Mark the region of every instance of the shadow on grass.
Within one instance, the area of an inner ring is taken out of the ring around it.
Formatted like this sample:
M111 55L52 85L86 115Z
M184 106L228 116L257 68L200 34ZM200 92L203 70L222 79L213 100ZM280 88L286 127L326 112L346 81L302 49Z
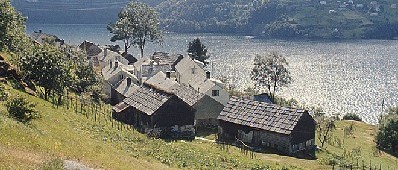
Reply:
M391 150L380 148L377 149L381 151L382 151L396 158L397 160L398 158L398 152L395 152Z
M208 137L212 136L215 137L217 136L218 131L217 127L198 127L196 130L196 136L205 138Z

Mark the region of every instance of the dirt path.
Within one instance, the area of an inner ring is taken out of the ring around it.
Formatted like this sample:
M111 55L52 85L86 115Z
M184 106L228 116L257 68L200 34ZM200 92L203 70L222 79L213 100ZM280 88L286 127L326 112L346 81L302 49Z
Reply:
M21 161L33 164L40 164L49 159L45 157L47 156L41 155L39 154L35 152L35 153L25 150L21 149L11 148L4 146L0 145L0 153L6 153L7 154L3 156L5 156L16 161ZM1 157L1 154L0 155Z
M212 140L200 137L195 137L196 140L200 140L214 143L217 141L213 140Z
M64 169L67 170L99 170L97 169L89 168L89 167L79 162L70 160L65 160L63 161L64 167Z

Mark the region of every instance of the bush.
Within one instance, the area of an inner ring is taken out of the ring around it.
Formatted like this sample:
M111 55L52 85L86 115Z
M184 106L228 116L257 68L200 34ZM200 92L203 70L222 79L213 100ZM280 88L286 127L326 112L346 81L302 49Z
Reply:
M398 115L398 105L397 107L393 107L388 109L387 113L389 114L387 115L395 116L393 115Z
M377 145L379 148L380 149L384 149L392 151L393 153L398 154L398 135L395 134L398 134L398 117L395 116L384 120L380 126L378 133L377 131L376 139Z
M349 113L343 116L343 120L349 120L362 121L362 120L359 116L354 113Z
M15 119L20 122L25 123L29 122L33 119L38 118L40 117L38 113L35 109L36 104L28 101L24 98L19 96L18 97L12 98L11 99L7 101L5 105L10 117L14 118Z
M280 97L275 96L274 103L281 106L290 107L298 107L298 101L292 98L291 99L287 99Z

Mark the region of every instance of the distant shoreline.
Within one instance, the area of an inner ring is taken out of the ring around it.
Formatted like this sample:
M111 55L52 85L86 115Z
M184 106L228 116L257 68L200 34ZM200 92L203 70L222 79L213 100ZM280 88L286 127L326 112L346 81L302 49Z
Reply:
M192 35L196 35L201 36L205 35L220 36L236 36L245 38L246 37L252 37L248 39L267 40L289 41L298 42L304 41L309 42L349 42L354 41L373 40L390 41L394 41L398 40L398 36L390 39L374 38L312 38L298 37L290 38L272 37L268 37L250 34L240 33L232 33L210 32L174 32L166 31L165 35L166 34L173 34ZM106 29L107 24L103 23L47 23L29 23L28 21L27 26L27 33L30 34L34 32L32 31L38 31L37 29L29 28L31 27L38 28L37 26L72 26L102 26L100 27L96 27L97 29L99 28L103 28L103 29L106 33L110 35L108 31ZM46 29L43 27L43 32L46 32ZM59 37L62 38L68 38L66 37ZM51 30L50 32L47 32L52 34ZM110 40L109 43L111 43Z

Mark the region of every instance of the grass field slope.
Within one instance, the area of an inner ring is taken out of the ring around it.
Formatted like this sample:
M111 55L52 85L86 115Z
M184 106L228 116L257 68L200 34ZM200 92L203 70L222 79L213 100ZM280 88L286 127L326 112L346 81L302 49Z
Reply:
M0 103L0 169L62 169L66 160L76 162L91 168L106 169L331 169L333 165L337 166L342 165L355 167L358 159L358 167L365 166L380 166L384 169L398 167L396 158L388 154L375 149L374 136L377 127L359 122L347 121L337 122L337 128L331 141L326 145L326 149L317 152L318 160L308 160L278 155L271 152L246 154L234 146L223 146L207 140L179 141L168 141L148 138L127 126L110 120L110 106L104 104L95 116L91 111L81 112L75 110L73 104L68 108L64 106L58 108L49 102L12 88L9 82L5 86L7 92L13 96L19 95L25 97L30 101L37 103L36 109L40 112L42 118L33 120L29 125L20 123L9 117L3 103ZM214 138L214 134L208 133L201 133L201 137L210 139ZM351 133L345 135L344 131L348 127L352 127Z

